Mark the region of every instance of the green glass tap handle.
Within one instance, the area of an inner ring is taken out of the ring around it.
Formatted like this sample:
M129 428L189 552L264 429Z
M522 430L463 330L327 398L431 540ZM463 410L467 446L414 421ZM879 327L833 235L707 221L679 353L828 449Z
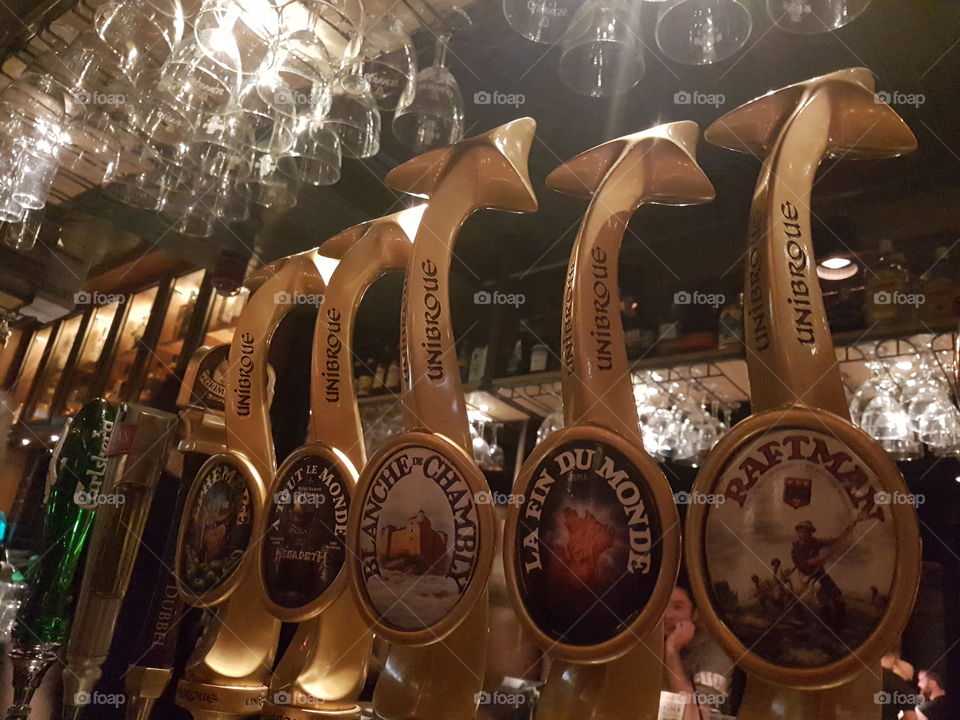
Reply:
M73 419L56 454L51 460L53 477L47 500L39 556L25 574L31 594L18 613L14 629L14 641L21 645L60 644L66 640L79 573L78 569L89 537L98 497L110 489L104 486L108 443L117 413L116 407L100 397L87 403Z

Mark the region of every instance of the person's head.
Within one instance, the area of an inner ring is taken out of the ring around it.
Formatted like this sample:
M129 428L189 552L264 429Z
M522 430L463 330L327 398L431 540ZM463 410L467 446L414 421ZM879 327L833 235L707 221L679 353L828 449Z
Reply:
M941 675L938 671L927 669L918 671L918 687L922 694L928 699L932 699L944 694L943 685L943 679Z
M811 521L805 521L795 526L795 529L800 539L809 539L815 533L815 528Z
M692 600L692 597L688 589L678 584L672 591L668 605L664 615L664 631L668 634L674 630L679 622L686 621L691 621L695 622L697 618L697 610Z

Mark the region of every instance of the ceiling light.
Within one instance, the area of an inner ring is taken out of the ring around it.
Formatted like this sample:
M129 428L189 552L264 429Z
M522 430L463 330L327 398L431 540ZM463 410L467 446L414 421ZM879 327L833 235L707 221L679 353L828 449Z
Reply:
M834 281L844 280L853 277L859 270L858 264L848 257L838 256L831 256L823 260L818 264L816 269L818 277L823 280Z
M821 265L826 268L833 270L839 270L849 266L853 263L849 258L843 257L831 257L822 261Z

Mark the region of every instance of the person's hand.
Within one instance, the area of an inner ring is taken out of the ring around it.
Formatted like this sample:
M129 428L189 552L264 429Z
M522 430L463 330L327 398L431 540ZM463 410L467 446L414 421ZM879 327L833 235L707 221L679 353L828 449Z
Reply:
M684 647L690 643L694 636L695 632L695 627L694 622L687 620L678 621L673 631L667 637L665 643L665 650L668 652L678 652Z

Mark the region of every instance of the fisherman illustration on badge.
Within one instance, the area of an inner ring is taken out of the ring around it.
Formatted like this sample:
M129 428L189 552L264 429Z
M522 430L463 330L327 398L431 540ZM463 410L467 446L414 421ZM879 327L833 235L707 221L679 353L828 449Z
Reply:
M268 501L267 529L264 535L264 549L259 556L266 589L271 601L284 608L298 608L309 604L321 596L338 576L345 559L345 538L349 499L347 483L338 464L318 455L305 454L286 467L279 489Z
M195 484L199 489L192 503L188 524L185 531L179 571L181 582L185 588L194 593L208 592L219 585L234 572L239 565L250 542L252 533L251 497L249 487L241 472L229 462L221 462L211 466Z
M741 642L766 661L785 667L812 668L824 666L845 657L874 633L882 618L894 579L897 544L889 503L870 467L834 436L812 430L786 428L762 434L733 457L714 486L721 501L707 508L705 556L709 584L719 616Z
M401 448L383 459L365 496L360 529L359 558L365 592L385 623L397 629L411 631L429 628L449 614L470 585L477 563L478 513L473 491L456 467L444 456L428 448L412 445Z
M555 640L574 645L599 645L625 631L646 606L660 575L662 549L653 541L662 534L653 496L634 464L614 447L598 441L585 439L565 442L546 455L533 472L534 481L521 508L516 541L520 573L520 591L530 615L542 631Z

